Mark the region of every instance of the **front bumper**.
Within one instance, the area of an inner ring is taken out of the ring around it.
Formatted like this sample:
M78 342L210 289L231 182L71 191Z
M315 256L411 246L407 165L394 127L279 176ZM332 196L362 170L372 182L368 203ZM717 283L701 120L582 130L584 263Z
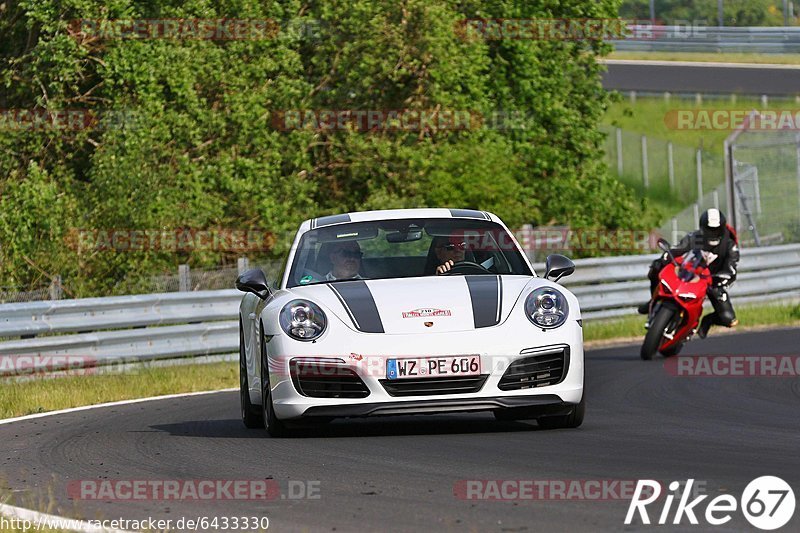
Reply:
M301 343L284 336L275 336L267 346L273 407L278 418L287 420L308 417L367 417L372 416L506 410L515 412L552 415L567 414L583 398L584 358L581 324L574 319L556 329L544 332L531 327L524 315L519 315L523 323L513 324L511 320L500 326L474 331L416 335L349 334L341 333L320 343ZM394 396L388 393L381 382L387 376L369 364L374 360L413 356L429 356L480 354L482 371L487 378L478 391L454 394ZM305 396L298 391L290 376L289 361L295 358L326 358L337 357L343 361L342 365L357 374L370 391L365 398L321 398ZM498 386L503 375L512 363L526 357L528 350L564 344L569 347L569 361L562 380L557 384L517 390L503 390ZM355 363L350 357L355 352L364 356L364 360ZM260 394L255 398L251 389L251 400L260 404Z
M528 416L532 418L543 415L568 415L574 405L562 401L559 396L550 394L543 395L476 398L464 398L443 400L439 399L400 401L343 405L312 406L305 411L303 418L327 417L360 417L398 415L427 414L485 411L503 409L512 409L522 417Z

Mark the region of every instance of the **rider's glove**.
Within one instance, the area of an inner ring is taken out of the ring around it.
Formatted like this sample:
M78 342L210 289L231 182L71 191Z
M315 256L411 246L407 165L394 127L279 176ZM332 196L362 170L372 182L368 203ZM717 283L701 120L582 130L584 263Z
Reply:
M731 279L731 276L727 274L720 274L713 276L712 281L713 285L719 287L724 287L728 285Z

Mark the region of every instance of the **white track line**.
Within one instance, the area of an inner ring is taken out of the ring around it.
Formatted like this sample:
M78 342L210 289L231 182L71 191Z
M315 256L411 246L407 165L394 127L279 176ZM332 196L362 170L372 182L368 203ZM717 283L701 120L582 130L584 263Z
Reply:
M53 515L0 503L0 515L23 520L28 520L32 525L33 529L39 529L49 524L53 527L60 525L59 529L87 533L129 533L123 530L118 530L98 527L86 521ZM78 407L47 412L0 420L0 425L75 412L161 400L180 398L226 392L237 391L239 388L230 388L217 390L175 394L119 401Z
M596 62L609 65L630 65L655 66L703 67L759 69L778 69L795 70L800 69L800 65L784 64L744 63L716 62L702 61L680 61L658 60L635 60L613 59L601 59Z
M16 422L69 413L88 410L153 401L178 398L196 396L224 392L239 391L238 387L218 390L183 393L118 401L77 407L28 415L0 420L0 425L10 424Z

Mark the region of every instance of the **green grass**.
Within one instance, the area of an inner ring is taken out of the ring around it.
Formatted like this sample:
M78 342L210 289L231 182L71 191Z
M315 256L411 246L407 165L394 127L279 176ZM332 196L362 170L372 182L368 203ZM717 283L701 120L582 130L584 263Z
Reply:
M800 304L783 304L768 306L758 306L748 305L735 308L739 324L733 329L740 331L763 326L800 326ZM635 337L643 337L645 332L644 325L646 317L639 315L616 319L588 321L584 321L584 338L586 342L629 339ZM710 335L714 334L725 328L712 328Z
M697 130L677 129L665 120L670 111L685 110L707 110L728 109L745 110L763 107L758 99L737 98L734 103L729 99L705 99L698 105L693 98L679 98L674 96L667 100L662 97L639 97L632 103L625 95L621 101L612 103L603 118L602 124L614 127L619 127L627 131L688 147L694 150L702 145L703 149L713 153L722 154L723 142L733 130ZM768 101L767 107L771 109L797 109L794 100Z
M615 51L607 59L669 61L694 61L740 63L775 64L800 64L800 54L771 54L749 53L707 52L702 53L688 52L649 52Z
M705 100L699 105L692 99L673 97L667 100L662 97L639 97L632 103L627 97L611 104L602 121L602 128L608 134L604 144L606 159L612 173L617 175L617 146L615 128L622 129L622 151L623 173L617 176L620 181L632 187L640 198L646 198L650 207L658 210L664 217L672 216L697 200L696 161L696 150L702 146L703 189L706 193L724 182L724 164L723 143L733 130L699 130L677 129L673 120L679 110L697 110L712 111L717 109L742 110L762 108L760 100L739 98L734 104L728 99ZM647 136L649 187L644 186L642 163L642 136ZM668 143L672 143L674 174L674 187L670 188L668 166ZM767 104L770 109L795 107L793 101L780 101Z
M25 381L7 381L2 384L3 394L0 403L0 419L73 407L144 397L227 388L238 386L238 364L234 362L145 368L121 374L104 374L60 377L49 379L45 378Z

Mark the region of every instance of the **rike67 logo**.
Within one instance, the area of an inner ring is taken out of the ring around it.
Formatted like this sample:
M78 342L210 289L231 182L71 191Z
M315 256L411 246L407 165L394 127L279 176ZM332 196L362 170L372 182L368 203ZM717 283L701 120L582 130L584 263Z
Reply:
M794 513L796 502L793 490L783 479L773 476L762 476L751 481L744 490L739 501L731 494L723 494L705 502L705 511L701 513L701 504L709 495L699 495L690 501L694 479L688 479L682 493L677 493L682 484L677 481L671 482L656 524L666 525L672 512L672 506L675 499L679 500L674 512L671 523L678 526L685 517L693 525L699 524L698 516L704 518L706 523L714 526L728 523L739 508L750 525L762 530L775 530L787 524L791 519ZM662 495L661 484L654 480L639 480L625 518L624 524L630 525L638 512L642 524L652 524L647 507L657 501Z

